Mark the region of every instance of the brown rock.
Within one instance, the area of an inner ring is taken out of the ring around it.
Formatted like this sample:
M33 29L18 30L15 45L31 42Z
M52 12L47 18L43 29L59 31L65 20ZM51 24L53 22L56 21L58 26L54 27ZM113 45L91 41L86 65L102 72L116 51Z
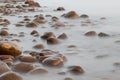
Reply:
M37 27L38 26L37 23L33 22L31 22L27 24L26 27Z
M51 37L55 37L54 33L52 32L45 32L47 33L43 33L45 34L40 37L43 39L47 39Z
M59 42L60 41L56 38L52 37L47 39L47 44L58 44Z
M84 34L87 36L94 36L98 34L94 31L90 31Z
M54 16L52 17L52 21L58 21L60 19L58 17Z
M0 55L11 55L15 57L21 55L21 51L19 47L17 47L19 46L14 43L10 42L1 42L0 45Z
M68 77L67 77L63 80L74 80L72 78Z
M66 39L67 37L68 36L64 33L63 33L57 37L60 39Z
M71 11L63 15L65 18L73 18L71 19L75 18L79 18L79 16L75 11Z
M78 66L72 66L68 67L69 71L74 74L80 74L84 73L84 69L83 71L82 67Z
M65 24L60 22L57 22L51 26L57 28L61 27L65 27Z
M5 36L9 35L8 31L6 30L1 30L0 33L1 36Z
M18 73L12 72L8 72L6 73L2 75L1 74L0 80L23 80L23 79Z
M24 3L27 4L30 6L28 7L40 7L40 4L37 2L35 2L31 0L28 0Z
M39 34L38 31L34 30L29 34L36 36L40 35Z
M14 24L18 27L24 26L24 24L20 23L16 23L18 24Z
M1 61L0 62L0 74L2 74L6 72L10 71L10 69L6 63Z
M34 69L34 66L31 64L23 62L19 63L15 65L14 64L13 70L17 72L24 73L26 73Z
M21 59L20 60L23 62L36 62L37 60L35 57L31 56L23 56L19 58Z
M34 46L33 47L33 48L38 49L43 49L44 47L44 45L42 44L38 44Z
M31 71L30 70L30 74L35 75L45 74L49 72L45 69L43 68L37 68L35 69Z

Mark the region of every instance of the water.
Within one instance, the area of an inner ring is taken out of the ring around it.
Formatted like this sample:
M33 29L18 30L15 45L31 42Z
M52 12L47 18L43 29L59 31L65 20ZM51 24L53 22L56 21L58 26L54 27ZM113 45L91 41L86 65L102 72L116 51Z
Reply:
M53 31L56 35L57 36L62 33L66 33L68 35L68 39L60 41L62 42L58 45L47 45L46 42L42 41L40 38L36 38L29 35L29 33L34 29L23 27L18 29L17 27L11 25L10 31L13 33L25 32L25 34L26 34L24 38L20 38L21 42L19 43L22 47L23 51L26 50L35 50L31 47L35 44L39 43L43 43L44 44L46 49L50 49L56 51L58 51L63 54L68 58L68 60L62 68L53 68L45 67L47 68L49 72L47 75L37 76L28 76L27 75L26 80L53 80L64 80L65 77L70 77L74 79L72 80L119 80L120 78L119 73L120 75L120 68L113 65L116 62L120 62L119 54L120 50L120 43L115 43L115 41L120 40L120 17L120 11L118 10L120 6L120 1L118 0L69 0L35 0L41 4L42 8L41 9L45 12L37 12L34 14L39 14L41 13L45 15L46 14L50 14L56 16L60 17L61 21L62 22L63 21L68 22L69 25L75 25L73 26L68 26L64 28L56 29L55 29L51 27L47 24L41 25L35 29L39 31L41 35L45 32L49 31ZM60 16L64 13L73 10L79 13L80 14L87 14L90 16L90 20L91 20L96 24L94 25L85 26L81 26L81 21L80 19L74 20L70 20L62 18ZM58 75L57 73L61 71L66 71L66 68L71 65L80 65L85 71L86 72L82 75L74 75L67 73L69 74L63 75ZM93 30L97 32L97 33L102 32L108 33L111 36L107 38L91 37L87 37L83 35L88 31L89 31ZM66 10L67 11L59 12L54 12L55 9L60 6L63 6ZM72 44L77 46L77 48L73 48L71 49L67 48L67 46ZM39 42L36 43L32 42L33 39L35 39ZM100 20L101 17L106 17L106 20ZM104 56L100 58L95 58L98 56ZM14 19L15 19L18 20L16 19L18 18L14 17L13 21L15 24ZM33 15L33 13L29 13L29 15ZM45 28L41 28L42 26L47 27ZM23 15L27 15L27 13L25 14L21 14ZM47 19L48 21L51 19ZM46 6L48 7L43 7Z

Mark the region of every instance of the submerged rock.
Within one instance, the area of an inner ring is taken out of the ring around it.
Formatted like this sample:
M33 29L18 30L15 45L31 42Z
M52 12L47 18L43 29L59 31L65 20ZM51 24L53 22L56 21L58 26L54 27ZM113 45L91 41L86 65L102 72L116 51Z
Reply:
M0 74L2 74L6 72L10 71L10 69L6 63L1 61L0 62Z
M23 62L19 63L13 66L13 69L15 72L26 73L34 69L34 66L33 65L29 63L28 63Z
M64 33L63 33L57 37L60 39L66 39L67 37L68 36Z
M97 35L100 37L109 37L111 35L101 32Z
M89 18L89 16L85 14L83 14L79 17L82 18Z
M64 11L66 9L63 7L59 7L55 10L60 11Z
M16 43L8 42L1 42L0 45L0 55L11 55L15 57L21 55L22 52L18 45L14 44Z
M2 75L1 74L0 80L23 80L23 77L17 73L13 72L8 72L6 73Z
M47 44L56 44L60 43L58 39L53 37L47 39Z
M45 32L47 33L43 33L45 34L40 37L43 39L47 39L51 37L55 37L55 34L52 32Z

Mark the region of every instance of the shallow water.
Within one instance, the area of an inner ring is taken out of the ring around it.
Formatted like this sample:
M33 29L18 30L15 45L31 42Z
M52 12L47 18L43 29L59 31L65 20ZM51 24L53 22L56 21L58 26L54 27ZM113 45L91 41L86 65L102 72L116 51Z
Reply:
M9 32L18 34L20 32L25 32L25 37L21 38L17 37L15 37L21 40L20 45L21 46L23 51L26 50L35 50L31 47L37 43L41 43L44 44L46 49L50 49L56 51L58 51L63 54L67 56L68 60L64 65L62 68L55 68L45 67L50 72L46 75L36 76L31 76L27 75L26 80L62 80L66 77L70 77L74 80L119 80L120 78L119 73L120 75L120 68L113 65L116 62L120 62L119 54L120 50L120 43L115 43L115 41L120 40L120 22L119 24L120 16L120 11L117 9L120 7L119 3L120 1L118 0L80 0L76 1L70 0L39 0L41 6L48 6L46 7L42 7L43 12L36 12L34 15L37 14L49 14L54 15L60 17L62 14L67 12L71 10L74 10L80 14L87 14L90 16L90 20L94 21L94 25L85 26L81 26L81 21L80 19L74 20L72 20L61 18L60 22L68 22L68 26L63 28L55 29L51 27L47 24L39 25L39 27L35 28L17 27L14 26L15 23L23 19L21 18L19 19L15 16L5 16L3 17L10 18L13 23L11 24L9 28ZM39 31L41 35L45 32L50 31L51 31L55 32L56 36L57 36L62 33L66 33L68 35L68 39L64 40L61 40L61 43L57 45L47 45L44 41L39 38L30 36L30 32L34 29L35 29ZM70 66L68 65L80 65L85 71L85 73L81 75L73 75L71 74L61 75L55 74L61 71L66 71L66 67ZM83 35L88 31L89 31L93 30L97 32L97 33L102 32L108 33L111 36L107 38L100 38L96 36L94 37L87 37ZM60 6L61 6L65 7L66 11L60 12L54 12L55 9ZM75 48L67 48L67 46L72 44L78 46ZM22 15L28 15L28 14L32 16L33 14L34 13L27 13L25 14L20 14L17 16ZM104 20L100 20L101 17L105 17L108 19ZM36 39L37 41L36 43L32 42L33 39ZM98 56L104 56L99 58L98 57ZM47 20L49 21L49 17ZM40 65L43 67L45 66ZM69 25L74 25L72 26ZM41 27L46 27L44 28Z

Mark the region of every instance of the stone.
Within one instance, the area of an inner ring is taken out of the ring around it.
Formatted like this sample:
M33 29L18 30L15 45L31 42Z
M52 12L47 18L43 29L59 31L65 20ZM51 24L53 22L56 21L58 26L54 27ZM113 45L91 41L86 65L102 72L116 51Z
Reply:
M40 37L43 39L47 39L51 37L55 37L54 33L52 32L45 32L47 33L43 33L45 34Z
M28 73L32 74L30 75L36 75L45 74L49 72L45 69L43 68L36 68Z
M68 77L67 77L63 80L74 80L72 78Z
M47 44L56 44L60 43L58 39L53 37L51 37L47 39Z
M108 37L111 36L105 33L101 32L97 35L100 37Z
M20 55L21 55L22 52L18 45L14 43L10 42L0 42L0 55L10 55L16 57Z
M97 35L96 31L90 31L86 33L85 32L85 36L93 36Z
M36 36L40 35L39 34L37 30L33 30L30 34Z
M33 47L33 48L38 49L43 49L44 47L44 45L42 44L38 44L34 46Z
M24 62L21 62L13 66L13 70L16 72L22 73L26 73L34 69L34 66L32 64Z
M79 17L82 18L89 18L89 16L85 14L83 14Z
M80 66L78 66L74 65L76 66L70 66L68 67L69 71L70 72L74 74L80 74L84 73L84 71L82 67Z
M59 7L55 10L60 11L64 11L66 9L63 7Z
M10 71L10 69L6 63L2 61L0 61L0 74L2 74L6 72Z
M23 78L20 74L13 72L6 72L5 74L1 75L0 80L23 80Z
M30 56L21 56L20 59L20 61L25 62L36 62L37 61L36 57Z
M52 21L56 21L55 22L59 20L59 18L55 16L53 16L52 19Z
M59 38L57 39L66 39L67 37L68 36L64 33L63 33L57 37Z
M71 18L72 19L79 18L79 16L75 11L71 11L63 15L65 18Z
M31 23L27 23L26 26L27 27L37 27L38 26L37 23L33 22L29 22Z
M26 4L30 5L28 6L31 7L40 7L40 4L37 2L30 0L26 0L25 3Z
M61 27L65 27L65 24L60 22L57 22L53 24L52 27L58 28Z
M3 29L3 30L0 31L0 35L3 36L8 36L9 35L8 31Z

